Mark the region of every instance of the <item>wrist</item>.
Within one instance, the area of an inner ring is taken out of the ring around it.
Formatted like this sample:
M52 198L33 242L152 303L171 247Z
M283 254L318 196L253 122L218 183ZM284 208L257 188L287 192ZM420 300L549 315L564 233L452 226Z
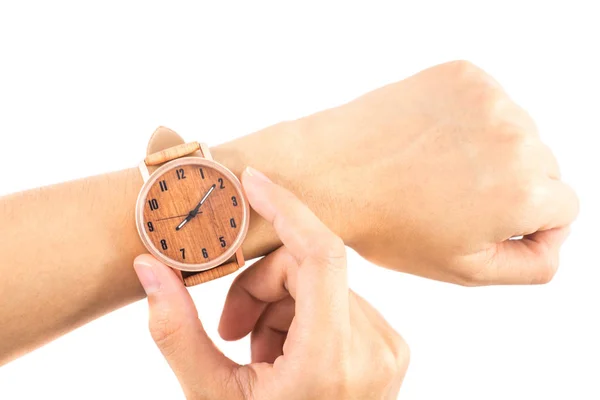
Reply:
M348 190L336 177L335 168L331 167L326 150L320 149L322 136L326 136L335 125L334 121L323 112L302 119L283 122L224 144L211 148L214 159L227 167L239 177L247 165L251 166L265 173L271 179L294 193L333 231L350 245L357 235L355 220L347 218L349 208L353 203L347 199ZM243 247L244 254L249 259L264 255L278 247L280 243L271 226L252 210L248 235Z
M294 121L280 123L220 145L211 148L212 155L215 160L228 168L239 178L246 167L251 166L266 173L273 181L285 184L285 182L293 182L294 188L288 188L294 191L295 187L301 186L296 176L295 161L296 154L292 154L297 135L297 126ZM249 230L242 247L245 258L249 260L267 254L281 245L270 224L251 209Z

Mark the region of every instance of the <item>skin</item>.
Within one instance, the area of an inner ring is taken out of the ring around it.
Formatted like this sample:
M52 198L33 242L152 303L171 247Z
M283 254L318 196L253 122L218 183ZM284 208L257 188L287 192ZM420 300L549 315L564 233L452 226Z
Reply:
M396 399L408 365L409 354L407 344L367 302L349 290L347 280L346 253L343 241L332 232L293 194L272 182L256 170L248 169L243 174L242 181L251 206L267 221L272 224L283 245L237 277L228 296L220 329L224 338L235 339L252 332L252 364L241 366L224 356L214 345L204 330L191 296L170 268L146 254L135 258L134 267L148 295L151 335L176 375L187 399L267 400L272 399L361 399Z
M558 165L550 150L542 143L532 120L486 73L466 61L438 65L397 83L375 90L347 104L294 121L285 122L211 149L215 158L239 176L247 164L257 168L298 196L332 231L368 260L383 267L463 285L547 283L556 273L559 249L578 210L578 200L573 190L560 180ZM95 318L145 296L130 266L136 256L145 252L134 226L134 206L142 180L135 168L16 194L0 198L0 312L0 363L4 363ZM276 250L282 243L269 223L253 212L243 251L248 260ZM523 234L523 240L507 240Z

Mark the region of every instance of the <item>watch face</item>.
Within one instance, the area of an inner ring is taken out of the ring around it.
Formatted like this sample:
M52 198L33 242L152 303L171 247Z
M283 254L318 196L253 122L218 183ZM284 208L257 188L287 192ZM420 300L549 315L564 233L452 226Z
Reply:
M247 231L249 209L239 182L233 173L214 161L196 157L185 157L168 163L156 170L145 184L138 199L136 216L138 229L143 242L151 253L166 264L182 270L195 271L205 270L219 265L228 260L239 247Z

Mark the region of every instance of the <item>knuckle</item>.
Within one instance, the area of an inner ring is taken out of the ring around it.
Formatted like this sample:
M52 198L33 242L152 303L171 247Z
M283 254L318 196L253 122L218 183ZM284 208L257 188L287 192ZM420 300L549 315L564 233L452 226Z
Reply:
M451 61L445 64L445 67L451 71L455 76L463 78L467 77L471 77L484 72L481 69L471 62L466 60L462 60L457 60Z
M399 348L399 351L396 359L397 361L397 365L399 372L403 375L405 374L408 368L410 361L411 355L411 351L409 346L406 341L402 340L402 344Z
M474 97L475 103L484 117L492 123L502 120L503 116L502 110L504 103L504 98L502 94L498 89L490 87L489 85L477 85L474 91Z
M469 61L465 60L456 60L445 64L449 75L456 81L474 85L478 87L494 88L498 88L499 86L493 78L481 68Z
M478 287L489 283L489 267L488 263L484 262L480 264L476 263L466 263L463 261L456 261L451 264L454 272L452 282L460 286L467 287Z
M529 192L535 182L531 179L535 176L539 175L544 168L543 164L535 161L540 158L537 154L538 142L521 129L511 125L504 126L498 139L501 149L504 154L503 161L521 188L528 191L522 194L529 196Z
M392 351L386 351L380 356L379 371L378 376L381 380L383 384L387 384L395 378L398 373L398 363L397 359L395 355Z
M333 235L329 235L326 237L310 237L307 243L308 257L316 262L331 265L338 265L346 261L346 251L344 243L338 236Z
M540 176L538 163L533 163L529 160L530 156L530 146L527 146L519 137L512 137L503 149L505 154L504 162L506 179L504 180L503 185L508 190L506 199L512 203L517 211L526 212L530 214L532 208L538 206L543 197L543 186L540 186Z
M552 150L545 144L540 142L538 146L541 153L545 155L545 160L547 172L549 176L554 178L560 180L561 176L561 172L559 164L557 159Z
M396 367L401 370L405 370L408 365L410 358L410 348L405 340L398 333L394 332L392 339L392 351L395 357L396 363Z
M545 268L541 271L543 271L535 282L532 283L536 284L547 284L551 282L555 274L555 270L551 268Z
M480 281L479 280L475 274L461 273L463 274L459 274L454 278L453 282L458 285L460 286L467 287L477 287L481 285Z
M554 254L553 252L547 251L543 258L544 259L544 263L535 277L532 284L546 284L552 281L555 275L558 268L559 260L558 254Z
M476 263L472 263L466 268L456 275L454 283L467 288L472 288L491 285L495 283L498 278L495 270L492 266L492 262L495 256L493 255L488 255Z
M488 144L486 150L494 162L502 165L502 171L506 173L512 173L511 177L518 180L522 175L522 173L530 163L530 148L532 147L527 145L527 141L525 135L520 131L508 126L501 122L493 131L493 136Z
M460 86L460 91L464 95L463 99L467 102L469 107L474 113L487 122L490 120L497 123L504 114L502 111L506 106L507 98L499 84L488 74L480 68L468 61L464 60L457 60L447 64L448 71L447 75Z
M538 137L538 129L536 123L528 112L523 108L517 104L498 86L480 85L479 90L483 93L482 97L486 106L487 104L488 116L493 118L492 122L494 122L493 126L498 133L511 134L516 133L523 136L533 136Z
M569 187L569 189L571 193L571 202L573 209L572 221L573 220L575 220L579 214L581 209L580 199L573 189Z
M539 190L537 190L537 184L535 180L523 177L515 188L514 199L517 209L521 211L521 215L525 217L531 214L531 211L536 209L540 204Z
M407 344L400 335L394 332L393 337L383 345L379 351L375 352L377 356L375 358L377 365L371 372L373 381L384 387L406 373L410 359L410 350Z

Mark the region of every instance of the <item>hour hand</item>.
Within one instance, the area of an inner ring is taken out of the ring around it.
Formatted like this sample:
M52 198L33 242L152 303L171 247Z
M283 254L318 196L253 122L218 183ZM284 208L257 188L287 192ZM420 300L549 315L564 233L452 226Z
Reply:
M191 218L193 218L192 214L188 214L188 215L176 228L177 231L181 229Z

